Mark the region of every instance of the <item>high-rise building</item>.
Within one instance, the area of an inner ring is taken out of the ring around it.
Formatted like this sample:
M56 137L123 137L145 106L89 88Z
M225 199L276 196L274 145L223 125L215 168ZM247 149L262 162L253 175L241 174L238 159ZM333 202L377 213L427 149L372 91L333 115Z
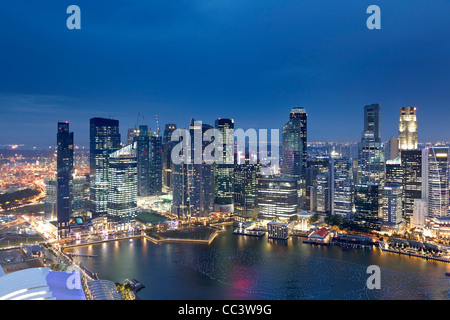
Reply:
M426 189L426 198L428 201L428 215L432 217L442 217L448 215L449 207L449 147L431 147L424 150L422 161L424 162L423 166L424 186Z
M295 107L291 110L290 119L283 127L282 138L282 159L281 172L284 179L290 179L300 181L303 177L303 173L307 165L307 130L307 115L305 109L301 107Z
M402 107L400 110L399 131L398 135L399 141L399 150L416 150L418 146L417 128L416 107Z
M360 183L370 183L381 184L385 177L385 169L384 146L382 142L376 141L376 139L373 132L364 132L361 139L359 155L358 166L360 173Z
M137 192L138 196L142 197L146 197L150 196L150 188L151 190L150 181L150 152L149 147L150 147L148 126L144 125L140 125L137 131L135 136L135 140L137 145Z
M118 217L126 221L130 221L134 219L136 215L137 203L137 143L133 143L112 153L109 155L108 170L109 179L108 180L109 184L107 202L107 214L110 216Z
M73 196L72 199L72 217L76 218L77 217L88 217L89 215L86 209L88 208L89 204L89 185L86 176L74 176L72 187L73 185L72 192Z
M303 203L305 200L306 189L305 180L305 170L307 166L307 113L303 107L295 107L291 110L289 121L283 126L282 133L282 153L281 172L283 179L292 180L296 180L298 189L298 204L299 208L303 207Z
M149 132L149 180L150 194L151 196L158 195L162 194L163 180L163 148L162 137L157 133L153 132Z
M407 224L410 224L410 219L414 212L414 203L416 199L422 199L422 150L412 149L410 150L401 150L401 163L403 171L403 179L402 183L403 187L403 216Z
M119 121L117 120L102 118L92 118L90 121L90 197L91 205L90 209L93 216L106 215L107 213L108 191L109 186L108 175L108 167L109 155L120 149L120 144Z
M383 197L383 227L386 227L392 230L400 230L403 221L402 216L402 190L403 188L401 184L393 183L387 183L383 188L382 199Z
M380 228L380 212L379 207L380 203L379 199L380 199L379 185L371 183L366 184L355 184L355 190L354 197L355 211L354 216L355 220L359 221L367 227L375 230Z
M135 140L135 136L138 134L139 130L135 128L128 128L127 133L127 145L133 144Z
M163 137L163 187L168 191L172 191L173 187L173 173L174 167L173 169L174 164L171 157L171 153L173 148L177 142L170 141L172 134L176 129L176 124L166 124Z
M385 147L385 157L386 161L389 160L393 160L397 158L400 154L399 153L399 139L396 137L391 137L389 141L387 143Z
M57 143L57 213L56 211L57 219L57 223L58 237L61 238L66 237L70 229L69 225L70 223L72 208L71 209L72 199L72 194L73 164L73 132L69 132L69 123L67 122L58 122Z
M374 142L379 142L381 141L380 132L380 104L376 103L378 104L366 105L364 107L364 132L372 132L373 134L373 138Z
M187 200L174 195L174 198L180 199L182 203L174 201L175 209L179 210L181 204L185 209L190 208L186 214L190 217L197 217L206 215L214 210L214 174L213 165L205 162L205 158L198 163L194 160L196 152L203 155L204 149L209 143L201 139L200 146L201 150L196 150L195 141L195 135L202 138L206 131L214 128L210 125L204 124L200 121L196 121L195 119L191 119L190 127L191 145L190 149L192 161L188 163L186 168L180 167L181 176L176 178L181 178L181 182L182 182L188 185L175 192L179 192L186 189L187 194L182 194L179 196L187 196ZM174 187L178 188L178 182L174 182ZM184 176L184 171L187 174Z
M411 217L410 226L412 228L424 228L425 224L425 218L428 214L428 201L425 199L415 199L414 201L414 205L413 216Z
M323 173L318 175L316 180L315 187L315 197L316 203L315 207L316 209L315 211L319 213L329 213L330 211L331 198L330 177L330 171Z
M45 219L47 222L56 221L57 203L57 181L53 178L45 178L44 181L46 189L46 193L44 205L44 215Z
M261 219L268 219L287 218L297 213L298 212L297 193L297 180L269 179L260 179L258 182L258 202L259 212L258 217Z
M252 162L248 154L239 154L235 156L234 177L234 215L238 221L246 221L257 217L257 182L260 177L260 173L261 167L259 162L255 164Z
M331 192L332 198L332 202L331 213L343 216L349 218L352 216L353 202L353 193L354 183L350 176L351 168L351 163L348 159L342 158L337 159L332 159L331 169L330 172L332 173L331 184L332 188Z
M404 176L404 169L401 162L401 158L399 157L393 160L387 160L386 163L386 183L394 183L403 184Z
M219 131L222 136L223 144L221 157L222 163L216 163L214 166L214 183L215 195L214 210L221 212L226 212L230 213L234 211L233 204L233 193L234 153L234 119L226 119L220 118L215 121L215 128Z

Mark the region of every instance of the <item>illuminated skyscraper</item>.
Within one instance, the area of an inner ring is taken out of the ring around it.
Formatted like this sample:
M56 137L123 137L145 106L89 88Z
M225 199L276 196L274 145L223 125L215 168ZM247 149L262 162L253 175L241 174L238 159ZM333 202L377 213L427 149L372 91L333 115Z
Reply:
M383 202L383 206L382 210L383 214L383 226L393 230L399 230L401 227L403 221L402 216L402 185L395 183L387 183L383 188L382 196Z
M366 184L356 184L355 187L354 201L355 207L355 220L360 222L367 227L371 229L379 229L380 227L381 210L379 209L380 203L381 194L379 191L379 185L371 183Z
M160 195L162 193L163 179L163 146L162 137L158 133L154 132L149 132L149 184L150 190L149 194L152 196L156 195Z
M136 142L109 154L108 168L109 184L107 200L107 214L110 216L114 216L126 220L132 220L136 217L137 199L137 152L136 150L137 144Z
M109 154L110 154L120 149L120 144L119 121L117 120L102 118L92 118L90 121L90 191L91 211L93 216L103 215L107 215L108 187L109 189L108 174L108 168Z
M145 125L141 125L137 131L137 133L134 139L135 139L137 146L137 192L138 196L142 197L146 197L150 196L150 165L149 136L148 127Z
M332 187L331 193L332 199L332 215L337 214L349 218L352 216L353 202L353 195L354 183L350 176L351 166L351 162L347 159L343 158L335 159L332 158L331 161L332 165L331 166L332 170L329 171L332 173L331 185Z
M293 180L271 179L260 179L258 182L258 202L259 212L258 217L262 219L288 218L298 212L297 197L297 181Z
M449 147L431 147L424 150L422 159L424 163L423 168L424 177L423 182L426 189L426 198L428 201L428 215L433 217L448 216L449 206Z
M62 238L66 236L70 230L69 226L72 209L72 196L73 166L73 132L69 132L69 123L67 122L58 122L57 143L57 204L56 209L58 237Z
M306 110L302 107L295 107L291 110L289 121L283 126L282 133L282 153L281 172L283 179L292 180L297 181L298 192L297 193L299 209L303 207L306 196L306 191L305 172L307 165L307 115Z
M375 142L380 142L380 104L376 104L368 105L364 106L364 131L367 132L373 132L373 138Z
M233 194L234 185L233 187L234 161L234 119L226 119L220 118L215 121L215 128L221 133L223 141L222 155L221 157L222 163L216 163L214 166L214 184L215 196L214 209L217 211L230 213L234 211L233 204L234 201Z
M416 107L402 107L400 110L399 131L398 135L399 139L399 150L416 150L418 146L417 125L416 111Z
M261 168L260 163L252 164L248 155L240 154L236 156L234 171L234 215L240 221L245 221L257 217L257 182L259 178Z
M402 183L403 187L403 216L406 223L409 224L412 216L414 212L414 204L416 199L422 199L422 150L413 149L411 150L401 150L401 164L403 171L403 179Z
M361 142L359 145L359 153L358 166L360 170L360 183L371 183L380 184L384 181L385 167L385 162L384 145L381 141L380 136L380 104L373 104L364 106L364 131L362 134Z
M166 190L171 191L173 187L173 169L174 171L173 164L171 157L171 153L173 148L177 142L172 142L171 139L172 132L176 130L176 124L166 124L163 137L163 185Z

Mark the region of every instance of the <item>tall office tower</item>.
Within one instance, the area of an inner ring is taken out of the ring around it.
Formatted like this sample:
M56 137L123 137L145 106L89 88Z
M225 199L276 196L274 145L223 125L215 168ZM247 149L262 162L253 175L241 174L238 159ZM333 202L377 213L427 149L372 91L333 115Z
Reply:
M147 125L141 125L136 133L135 140L137 144L137 192L138 196L142 197L146 197L150 196L150 191L151 187L150 182L150 153L149 146L150 148L149 139L149 133Z
M360 183L371 183L380 184L383 182L385 175L385 169L384 146L382 142L377 142L374 136L373 132L364 132L362 138L360 145L360 151L359 155L358 166L360 170Z
M329 171L330 170L331 158L327 155L317 155L307 161L307 164L308 168L317 168L321 174Z
M397 159L393 160L387 160L386 163L386 183L394 183L403 184L404 174L404 169L401 162L401 158L399 156Z
M150 191L149 195L153 196L155 195L159 195L162 193L163 181L163 147L162 138L159 134L154 132L149 132L149 152L150 156L149 161L150 161L149 168L149 181Z
M134 219L136 215L137 203L137 143L133 143L110 154L108 165L108 173L109 177L108 181L109 185L107 201L107 214L110 216L118 217L126 221L130 221Z
M127 133L127 145L133 144L135 140L135 138L139 132L139 130L135 128L128 128Z
M425 224L425 218L428 214L428 201L425 199L415 199L414 202L414 212L412 217L411 218L410 223L410 227L413 228L424 228Z
M221 158L222 162L214 165L214 179L215 199L214 208L216 211L230 213L234 211L233 204L233 183L234 161L234 119L224 119L220 118L215 121L215 128L221 133L223 141L223 145Z
M403 187L403 216L406 223L408 224L410 223L410 219L414 212L414 204L416 199L422 199L422 150L401 150L401 162L403 170L403 179L402 183Z
M173 163L172 176L173 182L172 186L173 192L173 197L171 211L172 213L177 215L179 219L184 219L190 217L191 208L189 200L189 183L188 174L187 153L186 155L183 149L180 153L180 158L183 161L179 164Z
M383 188L383 210L382 208L383 216L383 227L387 227L391 230L397 231L401 229L401 225L403 221L402 216L402 190L403 188L401 184L393 183L387 183Z
M73 162L73 132L69 132L69 123L67 122L58 122L57 143L57 213L56 211L57 219L58 238L65 238L70 230L69 226L72 210L71 206L72 196Z
M332 190L331 188L332 202L331 212L334 216L336 214L347 218L351 218L352 214L353 204L353 190L354 186L353 179L350 179L351 163L348 159L342 158L337 159L332 159L331 169L332 177L331 182Z
M257 217L257 182L260 177L261 167L260 163L253 164L248 154L239 154L235 156L234 175L234 214L237 220L243 222Z
M424 162L424 167L426 174L424 176L427 189L426 194L426 199L428 199L428 215L434 217L447 216L449 208L449 147L431 147L424 150L424 156L421 160Z
M298 212L297 195L297 180L269 179L260 179L258 182L258 203L259 211L258 218L263 219L267 219L288 218Z
M304 210L311 211L315 211L316 209L315 205L316 203L314 195L315 191L315 187L317 176L321 173L318 167L309 167L305 169L305 184L306 188L305 197L303 208Z
M354 198L355 210L354 217L356 221L360 221L362 224L370 229L379 230L380 226L380 212L379 207L380 203L379 198L380 198L379 185L371 183L366 184L355 184L355 191Z
M168 191L172 191L173 183L173 170L174 170L173 166L174 164L171 157L171 153L173 148L177 142L172 142L171 137L172 133L176 130L176 124L166 124L163 137L163 187Z
M398 135L399 139L399 150L415 150L418 148L417 125L416 111L416 107L402 107L400 110L399 131Z
M46 193L44 205L44 217L46 222L54 221L56 220L57 204L57 183L55 179L56 178L46 178L45 177L44 182L46 189Z
M330 171L317 175L317 177L315 186L316 212L321 213L330 213L330 201L331 197L330 192Z
M372 132L373 134L373 139L376 143L381 141L380 132L380 104L376 103L378 104L366 105L364 107L364 132Z
M298 200L299 208L303 206L306 190L304 175L307 164L307 113L303 107L294 107L290 113L290 120L283 126L282 135L282 153L281 172L283 179L294 180L298 181L297 185L298 189Z
M385 157L386 161L389 160L393 160L400 156L399 149L399 139L396 137L391 137L390 139L385 146Z
M86 209L88 207L89 197L89 185L87 181L87 176L75 176L73 179L73 186L72 191L73 189L72 195L73 193L72 202L72 217L87 217L88 213Z
M204 154L204 148L210 143L202 140L199 146L202 150L196 150L195 142L195 136L202 137L206 131L214 128L210 125L191 119L190 127L191 143L191 157L192 161L187 166L188 193L190 210L190 216L203 216L210 213L214 210L214 165L205 163L205 159L201 159L200 163L196 163L195 158L196 151L200 154Z
M92 118L90 121L90 197L91 205L90 209L93 216L106 215L107 213L108 191L109 186L108 177L108 165L109 155L120 148L119 120L100 118Z
M306 152L303 150L306 149L306 113L304 108L293 108L290 115L290 120L283 126L282 135L282 157L281 172L284 179L290 179L298 181L302 179L302 173L306 167Z

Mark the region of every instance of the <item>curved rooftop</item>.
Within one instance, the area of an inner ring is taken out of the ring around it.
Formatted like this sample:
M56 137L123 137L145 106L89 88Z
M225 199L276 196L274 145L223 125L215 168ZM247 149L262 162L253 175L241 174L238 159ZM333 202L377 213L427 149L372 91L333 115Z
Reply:
M53 271L48 268L30 268L4 275L0 277L0 300L86 300L81 284L81 279L79 271Z

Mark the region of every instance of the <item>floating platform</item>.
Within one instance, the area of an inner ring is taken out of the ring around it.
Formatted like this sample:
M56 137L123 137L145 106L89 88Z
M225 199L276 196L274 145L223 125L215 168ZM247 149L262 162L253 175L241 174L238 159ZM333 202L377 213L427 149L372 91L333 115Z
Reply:
M241 230L237 229L233 232L233 234L238 235L250 236L257 237L261 237L265 235L265 232L259 231L248 230L244 230L240 231Z

